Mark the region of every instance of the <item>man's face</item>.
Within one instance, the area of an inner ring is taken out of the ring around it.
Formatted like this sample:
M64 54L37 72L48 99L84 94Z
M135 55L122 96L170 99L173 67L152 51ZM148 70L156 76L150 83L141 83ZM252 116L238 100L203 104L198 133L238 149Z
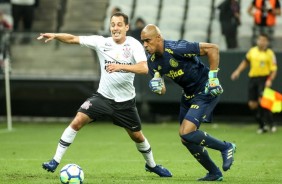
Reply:
M124 42L126 38L126 32L128 31L129 27L128 25L125 25L124 18L121 16L114 16L111 18L111 22L110 29L113 40L117 43L120 44Z
M141 34L141 39L143 43L143 45L145 49L149 54L153 54L157 52L162 52L159 49L160 35L154 35L149 32L144 32L144 30Z
M257 40L257 46L261 49L266 49L268 47L269 43L268 39L267 38L263 36L259 36Z

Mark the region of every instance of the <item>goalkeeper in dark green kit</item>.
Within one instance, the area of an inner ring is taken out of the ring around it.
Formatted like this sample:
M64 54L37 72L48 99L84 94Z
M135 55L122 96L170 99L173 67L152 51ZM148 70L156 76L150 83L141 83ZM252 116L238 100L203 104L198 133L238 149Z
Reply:
M223 181L223 176L221 171L211 159L208 154L206 147L220 151L223 159L222 169L225 171L229 170L234 160L234 155L236 147L233 143L222 141L214 138L205 132L199 130L200 126L202 122L211 122L213 110L218 102L220 94L224 92L217 77L219 61L219 51L217 45L209 43L190 42L183 40L176 41L166 40L162 37L160 30L157 26L151 24L142 29L141 38L144 47L147 52L147 60L150 74L154 76L149 84L152 91L160 95L165 94L166 90L164 82L164 76L172 80L184 89L181 100L179 118L180 125L179 134L183 144L204 168L208 171L207 175L197 180L200 181ZM199 56L208 56L209 63L209 67L205 66L201 61Z

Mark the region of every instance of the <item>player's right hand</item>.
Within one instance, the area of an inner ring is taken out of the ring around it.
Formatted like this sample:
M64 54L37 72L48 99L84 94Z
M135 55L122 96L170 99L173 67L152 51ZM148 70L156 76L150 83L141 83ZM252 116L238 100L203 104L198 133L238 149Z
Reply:
M45 39L44 43L45 42L46 43L54 39L56 35L57 34L51 33L40 33L40 36L36 38L38 39L36 40L42 40L44 37Z
M162 78L152 78L149 83L149 86L152 92L159 94L161 94L162 89L163 87L163 83Z
M240 71L239 73L236 69L231 75L231 80L235 80L239 78L240 74Z

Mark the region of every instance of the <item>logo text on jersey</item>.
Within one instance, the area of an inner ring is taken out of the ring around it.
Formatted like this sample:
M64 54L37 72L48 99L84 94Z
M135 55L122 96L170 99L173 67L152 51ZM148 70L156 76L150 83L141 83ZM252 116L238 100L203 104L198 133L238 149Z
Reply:
M175 53L170 49L166 48L165 48L165 51L171 54Z
M184 54L184 57L189 57L190 58L196 56L196 54Z
M124 63L116 61L103 60L105 61L105 68L103 69L107 70L107 65L110 64L115 64L128 65L132 65L132 63ZM122 70L121 70L118 72L127 73L126 71Z
M172 70L170 70L169 73L165 74L167 77L174 79L177 77L182 76L184 73L182 69L180 69L176 71Z

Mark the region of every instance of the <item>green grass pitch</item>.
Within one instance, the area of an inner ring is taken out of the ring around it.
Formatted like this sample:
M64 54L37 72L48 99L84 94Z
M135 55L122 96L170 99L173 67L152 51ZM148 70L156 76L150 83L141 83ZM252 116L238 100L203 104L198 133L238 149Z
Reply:
M90 124L83 128L78 134L74 142L69 148L57 170L53 173L49 173L42 169L41 164L45 161L51 159L55 152L60 137L67 124L59 123L14 123L14 128L10 133L6 129L6 125L3 121L0 125L0 183L11 184L59 184L59 171L66 164L71 163L75 163L79 165L83 168L85 175L85 184L107 183L120 184L163 184L200 183L195 180L203 176L207 173L181 144L178 134L178 123L174 122L163 124L143 124L143 131L150 143L153 151L156 162L168 168L173 174L173 178L161 178L152 173L145 172L144 167L144 161L142 156L136 149L135 145L130 139L123 129L108 123L100 123ZM220 139L235 142L237 146L237 150L234 164L229 171L223 172L224 176L223 183L234 184L264 184L269 183L274 184L282 183L282 147L281 145L282 135L280 128L276 134L269 133L261 135L256 134L256 125L219 123L217 124L203 124L201 129ZM208 149L210 155L219 167L221 168L222 161L220 153L214 150Z

